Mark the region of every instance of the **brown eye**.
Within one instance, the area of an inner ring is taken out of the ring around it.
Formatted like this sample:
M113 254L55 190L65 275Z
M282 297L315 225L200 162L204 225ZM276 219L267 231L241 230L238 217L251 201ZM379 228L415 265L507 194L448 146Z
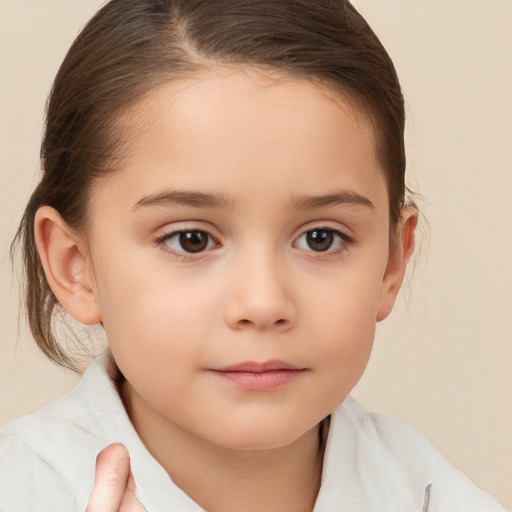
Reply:
M327 250L332 246L334 239L334 234L332 231L324 230L314 230L306 233L306 241L308 246L313 250L319 252L323 252Z
M335 250L341 247L349 240L347 236L336 230L325 228L317 229L310 230L302 234L296 241L294 245L300 249L313 251L316 252L326 252Z
M201 231L189 231L180 233L179 238L179 242L182 248L187 252L196 253L205 250L208 244L208 235Z
M175 252L180 253L200 253L214 246L214 242L209 234L203 231L197 230L190 230L188 231L180 231L172 233L164 238L163 243Z

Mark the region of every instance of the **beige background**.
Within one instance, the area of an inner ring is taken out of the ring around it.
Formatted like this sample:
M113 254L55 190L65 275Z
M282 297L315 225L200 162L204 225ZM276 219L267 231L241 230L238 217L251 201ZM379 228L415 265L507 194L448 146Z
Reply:
M423 235L413 275L391 318L379 327L373 359L354 395L368 408L394 415L421 429L455 465L512 509L512 202L509 195L512 188L512 2L508 0L429 0L355 0L357 6L377 32L396 63L407 99L410 185L422 193L420 204L431 226ZM59 63L80 27L101 2L97 0L0 0L0 305L2 340L0 344L0 425L63 394L77 379L47 363L34 347L23 325L18 329L17 287L8 261L8 246L37 175L42 113L46 95Z

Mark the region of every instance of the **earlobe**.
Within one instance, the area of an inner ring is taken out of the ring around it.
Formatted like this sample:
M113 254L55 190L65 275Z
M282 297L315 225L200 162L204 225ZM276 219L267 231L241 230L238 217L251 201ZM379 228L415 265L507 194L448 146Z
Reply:
M395 238L391 244L388 262L381 286L379 301L379 306L376 320L380 321L386 318L391 312L403 280L408 262L413 252L414 248L415 232L418 219L418 210L413 206L404 208L397 231Z
M42 206L35 214L35 236L38 250L48 283L59 302L69 314L81 323L91 325L101 323L101 316L93 281L94 278L88 264L88 256L79 236L65 223L59 213L54 209L48 206Z

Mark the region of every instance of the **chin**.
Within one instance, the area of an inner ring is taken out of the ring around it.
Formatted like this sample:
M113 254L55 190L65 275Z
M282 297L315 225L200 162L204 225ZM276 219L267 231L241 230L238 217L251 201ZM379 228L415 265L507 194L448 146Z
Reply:
M267 425L263 424L257 425L253 423L252 425L241 425L237 427L232 425L213 440L214 443L226 449L237 451L258 451L279 449L291 445L306 434L314 432L315 436L318 425L309 428L298 430L296 425L290 426L271 424Z

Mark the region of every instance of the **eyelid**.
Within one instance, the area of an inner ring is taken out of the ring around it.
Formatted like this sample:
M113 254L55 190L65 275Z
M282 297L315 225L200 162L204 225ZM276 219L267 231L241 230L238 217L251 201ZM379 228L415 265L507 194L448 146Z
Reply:
M354 242L354 237L351 230L347 227L337 222L325 221L316 221L303 225L298 229L297 228L296 233L295 239L299 238L302 235L315 230L321 230L332 231L337 233L347 241Z
M217 230L212 228L209 224L202 221L183 221L166 225L159 230L161 233L154 238L153 243L163 251L182 259L197 259L203 257L214 249L223 245L220 236L215 233ZM300 250L311 253L318 257L325 257L334 256L354 242L350 229L339 225L333 226L331 221L317 221L310 224L302 226L293 239L292 245L296 247L297 240L308 233L315 230L323 230L332 232L341 238L341 245L333 250L328 249L324 251L315 251L312 249L307 249L297 248ZM174 250L164 242L176 235L191 231L199 231L207 234L210 239L214 242L214 246L195 253L191 252Z
M205 227L201 221L193 222L186 222L173 224L172 226L167 226L159 230L161 234L157 235L153 243L163 251L184 260L191 259L197 259L203 257L212 250L221 245L219 237L212 233L212 229ZM197 231L204 233L214 242L214 246L195 253L194 252L180 251L176 250L169 246L166 242L178 234Z
M219 241L221 237L217 228L210 223L198 220L184 220L180 221L170 222L161 226L155 230L155 239L163 239L175 234L190 231L199 231L204 232L211 236L214 240Z
M351 235L346 232L349 231L342 228L333 226L326 222L318 222L305 227L302 227L298 235L293 239L293 246L300 250L314 255L318 257L328 258L332 256L335 256L347 248L351 244L355 241ZM297 247L297 242L303 237L314 230L323 231L328 231L333 233L341 239L341 242L339 246L333 249L328 249L324 251L316 251L311 248L305 248Z

